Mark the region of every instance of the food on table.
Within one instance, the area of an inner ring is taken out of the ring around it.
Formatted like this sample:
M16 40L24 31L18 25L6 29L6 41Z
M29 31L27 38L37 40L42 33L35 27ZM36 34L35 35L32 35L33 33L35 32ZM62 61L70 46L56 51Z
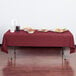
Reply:
M57 28L56 27L55 32L62 32L67 31L64 27L64 29Z
M25 30L23 31L27 31L29 33L34 33L35 31L36 30L29 27L27 27L23 29Z
M50 30L46 29L39 29L38 31L44 32L48 32Z

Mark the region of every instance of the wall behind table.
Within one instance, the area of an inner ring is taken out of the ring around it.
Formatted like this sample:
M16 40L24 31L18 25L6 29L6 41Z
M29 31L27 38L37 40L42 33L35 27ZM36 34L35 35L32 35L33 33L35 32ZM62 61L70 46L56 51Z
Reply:
M25 25L30 26L34 28L44 28L53 29L57 27L63 28L67 28L68 29L73 33L75 41L75 45L76 43L76 34L75 36L76 32L76 0L0 0L0 45L2 42L3 35L11 26L11 20L14 19L18 20L18 25L22 26L21 27Z

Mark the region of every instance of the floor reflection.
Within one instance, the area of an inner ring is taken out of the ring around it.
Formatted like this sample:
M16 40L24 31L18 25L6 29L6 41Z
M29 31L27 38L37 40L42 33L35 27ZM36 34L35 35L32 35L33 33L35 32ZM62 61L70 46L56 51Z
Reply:
M8 60L8 64L7 65L3 70L3 76L74 76L73 73L73 71L70 65L69 66L69 62L70 61L66 60L64 62L63 68L60 64L60 66L56 65L45 66L33 65L28 65L30 64L25 65L17 64L15 67L14 64L10 63L12 62Z

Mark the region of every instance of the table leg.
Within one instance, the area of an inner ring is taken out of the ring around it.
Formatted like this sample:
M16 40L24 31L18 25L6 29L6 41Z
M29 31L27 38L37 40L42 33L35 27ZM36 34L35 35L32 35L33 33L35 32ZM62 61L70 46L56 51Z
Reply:
M14 47L14 68L16 65L16 47Z
M8 50L8 65L12 66L13 62L13 51Z
M64 56L63 58L64 54L64 50L62 46L62 67L63 69L64 60Z
M65 47L64 50L64 60L69 60L70 56L70 48L69 47Z

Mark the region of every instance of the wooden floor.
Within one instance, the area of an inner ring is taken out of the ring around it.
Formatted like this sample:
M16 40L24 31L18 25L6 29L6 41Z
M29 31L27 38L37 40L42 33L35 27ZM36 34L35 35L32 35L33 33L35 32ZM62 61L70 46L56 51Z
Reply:
M9 54L4 53L0 51L0 76L76 76L76 53L74 53L70 54L70 58L69 59L64 61L62 66L62 61L61 48L35 48L29 47L31 48L27 47L29 48L21 47L17 47L16 50L16 61L14 58L14 52L13 48L14 49L13 47L9 47ZM0 49L1 51L1 47Z

